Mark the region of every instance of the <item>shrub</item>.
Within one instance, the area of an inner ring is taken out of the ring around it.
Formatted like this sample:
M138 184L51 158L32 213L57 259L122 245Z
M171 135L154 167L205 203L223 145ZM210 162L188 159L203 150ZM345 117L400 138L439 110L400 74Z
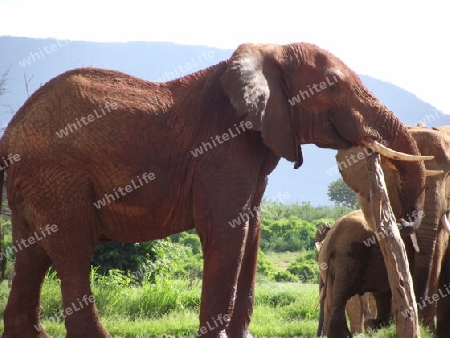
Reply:
M260 274L266 277L268 277L268 279L272 279L274 275L276 270L274 264L268 260L264 252L260 249L259 249L257 266L257 270L258 274Z
M284 271L277 271L274 276L274 280L278 282L293 282L297 281L297 277L293 275L288 271L286 270L282 270Z
M289 272L293 275L297 277L297 280L306 283L306 282L313 283L317 283L318 279L319 272L317 263L315 259L315 255L316 255L314 251L310 250L311 251L301 252L299 255L290 265L287 270Z
M111 242L109 243L102 243L98 245L94 253L91 265L96 268L97 273L104 275L107 275L110 270L119 270L125 273L128 273L138 271L144 266L146 262L151 261L155 259L154 242L136 243L127 243Z

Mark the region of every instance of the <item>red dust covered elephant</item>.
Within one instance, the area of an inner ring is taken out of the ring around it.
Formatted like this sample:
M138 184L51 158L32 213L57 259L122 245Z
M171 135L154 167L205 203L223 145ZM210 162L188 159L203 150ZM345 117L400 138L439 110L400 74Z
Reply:
M0 142L0 156L19 154L21 160L8 165L7 195L12 215L13 243L29 238L48 224L57 224L58 231L17 252L14 278L4 316L4 337L49 337L48 333L40 325L39 306L41 285L47 270L52 263L60 278L64 309L92 296L89 280L90 260L96 246L101 241L139 242L162 238L175 233L195 228L201 239L204 261L199 328L207 327L214 320L219 324L198 334L202 337L249 337L248 327L252 313L257 254L260 232L259 208L268 176L282 157L299 165L303 162L300 144L313 143L320 147L339 149L385 141L388 147L408 154L419 155L416 145L395 115L367 90L357 75L335 56L311 44L297 43L286 45L241 45L228 60L185 77L164 83L152 83L115 71L90 68L71 70L51 80L32 95L12 119ZM404 183L402 192L407 197L403 210L407 213L422 209L425 174L424 163L395 161ZM100 320L93 300L64 319L68 337L110 337ZM229 223L244 213L253 215L242 226L232 228Z

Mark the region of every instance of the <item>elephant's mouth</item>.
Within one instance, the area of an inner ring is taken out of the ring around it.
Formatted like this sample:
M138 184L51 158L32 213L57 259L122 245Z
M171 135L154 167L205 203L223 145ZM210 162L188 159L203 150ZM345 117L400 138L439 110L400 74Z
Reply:
M357 145L356 143L351 141L347 139L342 135L340 134L338 130L332 122L329 122L323 133L318 136L314 144L320 148L341 149L347 149Z

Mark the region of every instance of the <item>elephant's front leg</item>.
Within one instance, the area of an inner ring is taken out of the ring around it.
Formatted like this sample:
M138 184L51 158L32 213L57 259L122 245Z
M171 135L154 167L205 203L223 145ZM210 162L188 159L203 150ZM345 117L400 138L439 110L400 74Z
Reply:
M246 187L243 181L240 185L240 191L233 191L232 184L228 182L219 188L217 187L218 183L209 185L197 185L194 190L194 210L195 226L202 243L204 262L204 268L201 301L199 337L222 337L239 338L247 337L247 330L252 310L254 276L255 272L259 230L256 226L259 217L251 207L256 186ZM214 186L214 191L204 187ZM243 281L243 286L239 285L238 281Z
M229 337L240 337L251 338L252 336L248 330L253 310L254 298L254 291L257 262L257 256L259 244L260 232L259 222L258 224L250 224L246 241L246 245L244 257L243 256L237 287L237 295L233 313L228 327L226 331Z
M248 226L248 230L245 245L245 250L238 281L236 302L231 320L226 331L229 337L252 337L248 330L253 310L255 288L255 278L257 271L257 258L261 231L260 226L260 205L266 185L266 178L261 175L254 195L253 202L250 208L246 210L243 218L247 220Z

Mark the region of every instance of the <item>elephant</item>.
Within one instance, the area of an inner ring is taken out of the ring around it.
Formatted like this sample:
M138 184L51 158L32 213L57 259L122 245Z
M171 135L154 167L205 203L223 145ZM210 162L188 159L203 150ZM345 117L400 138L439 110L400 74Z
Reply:
M436 310L436 338L445 338L450 336L450 323L448 319L448 315L450 312L450 300L448 296L450 293L450 253L449 238L447 234L441 230L447 228L442 221L438 229L439 235L435 245L435 257L433 261L433 267L431 271L431 277L438 276L438 282L434 278L430 278L428 297L438 294L439 296L439 300L431 306L429 306L429 310L428 317L432 317ZM450 179L448 175L442 183L445 188L446 203L447 209L450 209ZM444 133L450 137L450 126L445 126L433 127L434 130Z
M413 278L415 295L418 306L420 320L433 331L436 312L436 301L429 303L428 299L437 293L440 271L448 241L448 234L450 230L447 219L450 201L449 196L449 187L447 183L450 172L450 136L442 131L429 129L422 127L410 127L409 131L416 142L421 152L433 155L435 160L426 162L426 168L430 171L434 170L434 176L427 177L424 209L407 217L422 218L421 225L416 232L418 247L415 251L411 238L403 236L411 273ZM340 166L342 176L349 186L358 192L358 199L367 220L371 215L368 190L359 190L363 187L369 186L365 161L355 161L350 166ZM383 165L387 187L391 204L396 215L400 214L402 204L400 190L401 184L397 174L390 164L385 161ZM338 163L342 164L348 158L356 158L358 154L364 153L370 155L360 147L338 151L337 158ZM391 300L384 296L386 310L391 304ZM347 285L337 287L342 288L341 293L349 292ZM374 263L374 267L365 265L364 269L378 269L378 265ZM357 242L356 238L351 238L352 242ZM353 264L349 257L349 264Z
M398 118L363 85L359 77L336 56L314 44L296 43L284 45L247 43L239 46L228 59L208 68L168 82L152 83L117 71L93 68L74 69L57 76L38 89L22 106L9 123L0 141L0 155L8 165L7 196L12 215L13 242L18 243L55 226L54 232L17 252L14 278L4 314L4 337L50 337L40 323L39 307L41 286L47 270L52 263L60 279L64 310L83 299L90 299L85 306L65 317L67 337L110 337L101 323L89 283L90 260L97 243L111 241L132 243L157 239L195 228L201 240L204 262L199 321L199 337L251 337L248 327L252 316L257 255L260 233L260 205L269 175L282 157L300 167L303 161L301 145L311 143L323 148L342 149L363 144L378 150L380 143L397 152L395 164L404 182L401 193L408 197L403 206L405 215L421 208L424 201L425 167L416 144ZM243 214L247 215L240 226L229 226ZM215 321L219 316L227 320Z
M436 316L436 337L441 338L450 337L450 323L448 317L450 310L450 297L448 297L450 294L450 246L447 245L441 271L439 282L439 288L436 294L439 294L439 300L437 301Z
M373 316L376 312L376 303L371 293L366 293L362 296L356 295L350 298L347 302L346 307L346 311L350 324L350 331L352 334L364 332L364 320L366 319L373 318ZM316 259L320 268L326 268L326 265L319 265L318 256L326 237L331 228L330 224L327 222L323 222L319 224L315 234ZM324 311L324 307L320 305L319 326L317 335L320 336L323 332ZM322 290L323 282L319 276L319 290Z
M391 312L391 295L387 272L379 245L372 243L375 235L361 210L355 210L337 220L335 224L319 244L318 261L319 266L326 267L326 269L320 269L319 285L320 293L320 314L317 335L319 337L326 335L330 338L337 337L352 337L353 332L348 329L345 313L347 301L356 295L362 295L368 292L372 292L376 303L377 318L370 320L370 327L386 326L389 321ZM362 326L357 322L351 322L353 327Z

